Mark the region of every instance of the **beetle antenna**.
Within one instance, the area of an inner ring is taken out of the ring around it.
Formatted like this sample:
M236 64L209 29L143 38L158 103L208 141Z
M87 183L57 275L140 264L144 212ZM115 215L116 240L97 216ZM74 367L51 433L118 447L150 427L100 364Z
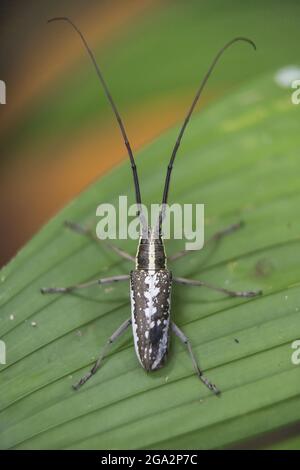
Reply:
M67 17L55 17L48 20L48 23L55 21L65 21L69 23L79 35L82 41L84 46L88 53L91 59L94 66L99 79L104 89L106 95L112 107L113 111L115 115L121 131L123 138L130 160L133 175L135 190L136 202L139 209L139 215L141 218L143 228L145 228L146 224L144 217L142 217L141 206L141 196L138 177L137 170L132 150L126 133L125 128L117 108L108 88L98 65L96 61L95 57L88 44L83 34L73 22Z
M190 118L197 103L206 84L206 83L219 59L225 50L230 47L234 43L239 41L243 41L249 43L256 51L256 46L253 41L245 37L236 37L224 45L219 51L213 60L206 74L203 79L197 92L190 108L186 116L180 131L174 147L172 153L167 170L163 195L162 202L162 209L160 213L159 220L159 232L161 232L161 225L163 217L164 210L164 206L167 202L169 190L171 173L173 168L174 161L184 133Z

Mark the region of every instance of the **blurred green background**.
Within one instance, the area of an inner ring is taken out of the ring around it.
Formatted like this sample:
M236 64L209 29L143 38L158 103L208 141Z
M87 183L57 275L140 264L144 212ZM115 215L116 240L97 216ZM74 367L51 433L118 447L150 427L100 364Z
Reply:
M1 23L0 78L7 83L7 104L0 107L0 200L1 224L0 264L7 262L26 241L53 215L88 184L126 157L123 144L113 116L85 52L78 38L67 24L61 23L47 25L46 20L52 16L68 15L79 25L93 48L125 122L133 146L136 150L174 124L181 121L200 80L217 50L227 41L237 35L250 36L257 44L258 49L256 54L242 46L233 48L219 66L204 94L202 105L213 101L244 83L283 66L297 63L298 57L300 3L296 1L269 0L246 2L235 1L168 0L53 1L1 1ZM240 67L242 53L244 58Z

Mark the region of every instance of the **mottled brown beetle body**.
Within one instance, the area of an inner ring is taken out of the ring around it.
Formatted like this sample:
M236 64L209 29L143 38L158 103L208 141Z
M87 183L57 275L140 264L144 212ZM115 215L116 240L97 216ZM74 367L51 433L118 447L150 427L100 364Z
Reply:
M163 366L166 360L169 347L170 335L170 316L172 273L166 269L166 259L163 242L161 238L157 238L151 233L148 238L141 238L139 244L137 254L136 269L130 272L130 284L131 302L132 324L135 348L137 356L142 367L148 371L153 371L158 369Z

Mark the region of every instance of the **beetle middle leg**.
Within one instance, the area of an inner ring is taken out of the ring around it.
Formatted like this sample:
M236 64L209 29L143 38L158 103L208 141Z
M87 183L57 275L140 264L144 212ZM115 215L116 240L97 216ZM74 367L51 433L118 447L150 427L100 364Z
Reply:
M204 281L198 280L189 279L181 277L176 277L172 280L177 283L192 286L204 287L220 292L224 293L229 296L232 297L254 297L262 294L262 290L252 291L234 291L213 285Z
M41 288L41 293L45 294L60 293L68 293L76 290L81 289L87 288L95 285L99 285L128 280L130 279L130 275L118 275L114 276L105 278L101 278L84 283L70 286L66 287L49 287Z
M210 390L217 395L220 394L220 390L205 377L197 362L196 358L193 351L189 340L178 326L173 322L172 323L172 329L175 334L182 342L187 348L188 351L190 356L195 370L199 378L207 387Z
M118 328L110 337L107 342L103 348L101 353L91 370L84 376L80 379L78 383L72 386L76 390L77 390L91 378L97 371L101 366L101 365L106 353L110 346L112 344L124 333L131 324L131 318L129 318L123 323Z

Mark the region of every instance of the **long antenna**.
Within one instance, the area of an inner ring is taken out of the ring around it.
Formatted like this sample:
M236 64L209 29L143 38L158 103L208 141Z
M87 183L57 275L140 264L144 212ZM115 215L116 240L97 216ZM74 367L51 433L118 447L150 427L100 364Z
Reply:
M93 63L97 74L104 89L106 95L112 107L120 128L128 154L130 159L134 182L136 199L136 203L140 209L141 203L141 197L138 177L137 170L132 150L121 118L117 108L109 91L93 53L90 48L85 38L81 32L75 24L67 17L55 17L48 20L48 22L59 21L67 21L74 29L78 33L81 38L84 45Z
M175 144L170 160L167 171L162 201L163 205L167 203L170 181L171 174L173 167L174 161L183 136L185 130L190 118L197 103L199 99L204 87L214 68L219 59L225 50L229 47L234 43L238 41L244 41L250 44L256 51L256 46L253 41L247 38L243 37L236 37L223 46L219 51L212 62L205 76L202 81L190 108L187 114ZM162 214L160 214L159 229L161 226Z

